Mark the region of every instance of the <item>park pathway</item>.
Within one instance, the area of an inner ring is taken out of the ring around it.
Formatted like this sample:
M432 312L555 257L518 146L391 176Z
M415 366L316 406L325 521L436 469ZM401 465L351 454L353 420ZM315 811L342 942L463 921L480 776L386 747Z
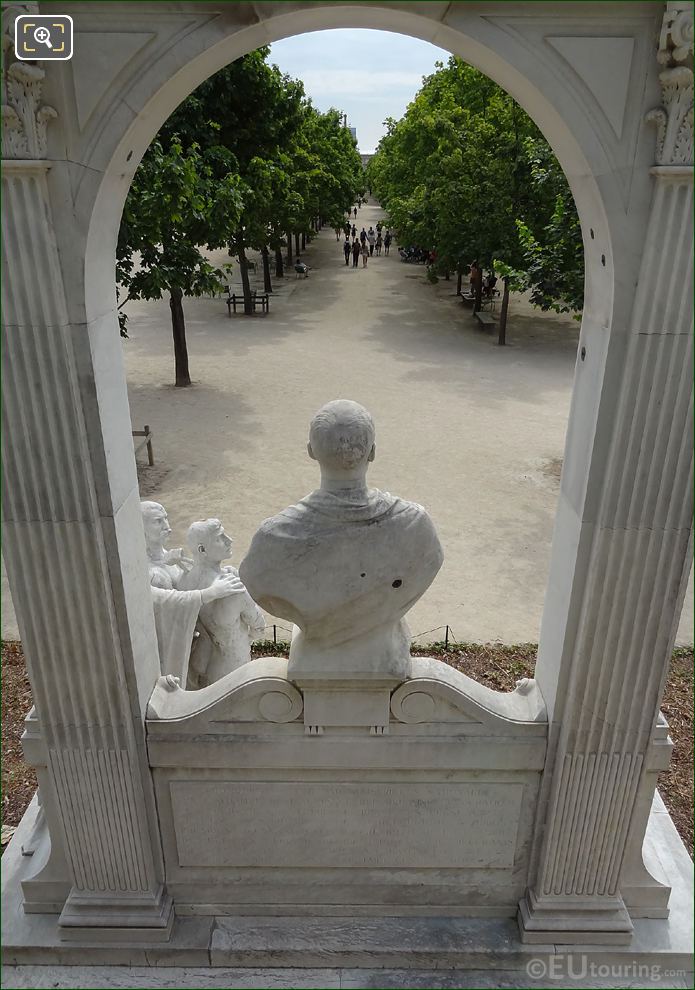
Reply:
M235 539L234 562L240 561L260 521L309 492L319 482L315 465L306 455L307 426L316 409L330 399L347 396L371 410L377 426L377 458L369 473L371 484L426 505L435 521L445 552L445 563L433 585L408 616L412 631L423 642L443 638L446 624L458 640L536 641L539 630L573 375L578 327L574 321L540 316L521 300L512 301L507 348L498 348L492 335L483 333L454 294L455 282L425 283L423 266L403 265L394 246L389 257L371 258L366 270L347 267L333 231L325 228L301 256L312 268L310 278L277 280L269 317L229 317L221 300L184 300L193 388L173 389L173 361L168 300L128 304L130 338L123 343L134 430L150 423L155 435L156 467L140 469L142 495L159 499L168 510L174 531L172 545L180 545L191 520L218 515ZM382 211L370 203L359 212L357 227L375 225ZM692 598L689 594L680 638L692 642ZM5 596L3 634L11 633L13 618Z

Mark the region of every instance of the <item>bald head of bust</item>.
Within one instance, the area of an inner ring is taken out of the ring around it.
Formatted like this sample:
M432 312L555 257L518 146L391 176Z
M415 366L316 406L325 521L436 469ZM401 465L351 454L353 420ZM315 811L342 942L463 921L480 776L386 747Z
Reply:
M310 457L319 463L323 476L341 475L347 478L364 478L368 465L375 457L375 431L373 419L367 409L352 400L338 399L325 404L311 420L307 450Z

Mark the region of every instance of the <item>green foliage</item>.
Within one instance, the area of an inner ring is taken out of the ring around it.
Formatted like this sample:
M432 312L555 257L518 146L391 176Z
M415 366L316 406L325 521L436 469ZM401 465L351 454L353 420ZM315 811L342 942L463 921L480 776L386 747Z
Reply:
M569 213L566 201L559 195L550 221L543 229L543 240L537 239L523 221L517 221L524 265L522 270L514 272L511 286L519 290L530 289L531 303L545 311L550 310L561 313L568 312L581 313L584 289L583 268L583 248L578 220L573 210Z
M118 238L116 273L118 285L127 290L127 299L160 299L164 292L178 289L185 296L197 296L215 291L223 273L213 267L201 253L198 245L217 247L224 243L228 225L237 223L241 210L240 182L238 176L230 172L216 179L212 166L194 143L185 153L180 142L174 138L165 152L159 140L152 143L135 174L124 209ZM126 316L120 313L121 333L126 336ZM139 254L139 265L135 266L135 253Z
M181 297L213 292L223 274L208 263L199 247L215 248L226 245L239 258L247 312L251 311L246 249L280 248L287 233L310 235L317 217L339 222L365 183L357 147L337 110L319 113L305 96L302 84L267 63L269 48L261 48L231 63L200 85L172 114L145 155L134 177L122 218L117 251L117 281L120 291L127 290L127 298L159 299L166 290L172 295L172 324L177 355L177 381L189 376L178 368L187 362ZM127 336L125 314L120 314L121 334Z
M363 181L361 161L349 130L341 125L342 116L336 109L320 114L307 99L301 82L282 74L276 66L267 64L268 48L263 48L247 54L206 80L175 111L159 133L164 142L180 134L184 143L196 143L214 155L225 171L233 166L243 183L243 208L239 224L230 239L235 250L278 245L285 231L310 234L315 217L331 218L343 213L352 204Z
M367 169L367 182L386 210L402 244L412 243L436 251L438 273L466 266L474 259L510 278L510 288L530 289L532 301L543 308L564 311L581 309L583 292L583 256L578 218L566 179L551 150L532 121L507 93L484 75L454 56L444 65L439 63L436 72L424 79L423 86L401 120L386 120L387 131Z

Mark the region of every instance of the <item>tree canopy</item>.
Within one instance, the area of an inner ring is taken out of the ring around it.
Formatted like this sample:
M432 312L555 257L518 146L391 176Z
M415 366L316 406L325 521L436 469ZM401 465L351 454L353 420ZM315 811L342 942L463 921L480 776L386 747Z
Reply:
M273 291L269 268L269 251L276 253L276 276L282 276L281 247L308 237L321 222L338 223L364 187L364 173L356 145L338 109L320 113L306 96L302 84L268 63L268 47L249 53L208 78L172 113L147 151L135 175L123 213L117 251L117 282L128 298L160 298L165 290L170 293L177 385L190 385L182 297L216 291L224 274L208 263L199 249L225 246L239 262L246 314L253 312L247 257L249 248L262 252L266 291ZM126 334L125 317L121 317L121 333Z
M535 124L506 92L477 70L452 55L446 65L438 63L437 71L424 79L422 87L400 121L386 120L387 131L367 169L368 184L387 212L403 243L412 243L434 251L439 271L460 270L474 259L512 279L516 288L530 288L532 301L544 309L581 310L583 295L583 252L580 228L572 196L561 168Z
M217 178L195 144L184 152L180 143L174 139L166 151L156 139L148 150L133 179L122 217L117 250L116 282L127 291L126 301L131 298L160 299L165 291L169 291L175 349L176 386L190 385L182 301L182 296L197 296L215 291L223 273L210 264L200 250L201 245L213 248L226 244L228 226L237 224L242 208L239 177L231 171ZM120 315L121 333L126 336L127 317Z

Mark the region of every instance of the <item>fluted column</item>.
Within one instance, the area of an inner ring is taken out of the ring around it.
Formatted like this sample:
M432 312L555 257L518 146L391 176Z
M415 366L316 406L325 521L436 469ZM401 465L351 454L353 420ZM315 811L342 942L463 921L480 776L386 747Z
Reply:
M621 895L621 874L637 796L647 770L646 757L652 739L692 558L693 471L692 346L693 321L692 12L690 5L672 4L665 15L660 54L664 107L649 115L659 128L652 204L632 313L626 360L615 380L620 397L614 421L597 424L611 440L604 450L596 521L581 537L578 555L586 554L585 579L576 589L578 622L570 629L565 660L568 669L558 676L563 692L556 705L556 739L545 808L539 821L539 840L532 887L520 906L520 925L525 941L628 942L632 925ZM538 678L548 677L549 661L539 656Z
M152 785L146 756L143 718L145 699L159 673L151 612L127 609L128 594L119 563L120 550L141 524L132 451L122 460L130 473L117 494L107 464L123 454L105 447L105 422L128 422L125 389L114 364L109 406L98 394L99 381L109 370L94 368L94 327L70 324L61 259L57 247L48 181L51 165L41 157L46 153L46 124L57 113L40 105L42 69L5 62L7 106L3 106L3 430L3 548L35 704L26 750L41 770L41 786L54 854L49 885L37 886L29 910L39 911L45 887L45 910L56 910L56 892L70 890L60 915L61 937L147 939L169 936L172 919L171 899L165 893ZM77 239L83 236L69 206L61 202L62 218ZM118 341L116 317L104 332ZM73 296L83 290L77 277L69 288ZM127 447L130 433L126 427L122 443ZM145 578L141 597L148 602Z

